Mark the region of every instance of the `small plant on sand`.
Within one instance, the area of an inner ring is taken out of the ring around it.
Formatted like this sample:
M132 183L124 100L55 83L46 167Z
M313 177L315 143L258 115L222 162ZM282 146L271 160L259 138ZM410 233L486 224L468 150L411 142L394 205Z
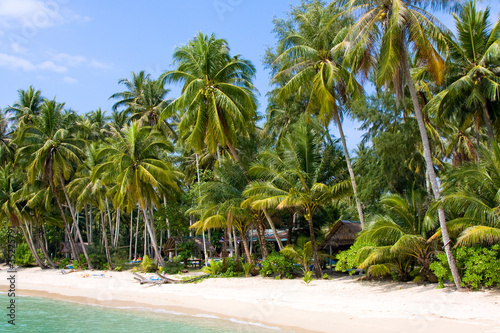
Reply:
M246 277L248 277L249 276L251 271L254 266L253 263L243 263L243 268L245 276Z
M330 276L326 273L324 273L322 278L326 280L329 280L330 278Z
M306 272L305 273L303 278L302 278L304 282L305 282L307 286L314 280L313 276L314 272L312 271L308 271Z
M205 274L209 274L212 276L216 276L221 274L222 272L222 265L223 267L222 261L219 261L217 262L212 259L211 259L208 265L203 267L202 270Z
M145 273L149 272L153 272L157 271L158 268L155 262L146 255L145 255L142 260L141 264L140 265L141 271Z

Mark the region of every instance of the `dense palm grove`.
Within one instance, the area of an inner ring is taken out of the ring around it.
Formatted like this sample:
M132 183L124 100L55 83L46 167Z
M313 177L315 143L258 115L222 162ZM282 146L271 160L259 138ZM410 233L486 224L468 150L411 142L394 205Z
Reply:
M342 255L339 268L363 267L370 276L392 276L401 280L420 278L434 282L448 278L460 287L462 276L467 282L474 264L455 261L454 254L469 251L493 254L491 269L499 271L500 218L498 214L500 186L500 101L500 22L489 16L489 9L480 12L472 1L459 5L453 1L381 0L339 0L329 4L318 1L305 1L274 22L277 45L267 50L263 61L272 74L265 117L257 115L257 92L252 82L257 70L243 55L232 55L226 40L200 33L174 52L174 68L155 79L143 71L118 81L122 90L109 97L116 102L111 113L99 109L81 115L60 101L47 99L35 87L19 90L19 100L5 107L0 115L0 167L1 243L4 259L9 227L17 231L16 243L42 267L56 267L61 243L65 242L76 265L112 269L126 261L149 253L162 268L173 258L162 252L162 245L171 236L187 238L200 234L204 244L210 240L224 258L228 252L239 262L239 249L247 265L257 259L280 254L303 265L305 273L312 264L317 278L323 277L320 246L329 227L339 219L360 221L363 229L353 247ZM366 134L354 152L349 152L341 123L346 115L358 120ZM430 13L445 9L454 13L456 35ZM273 228L277 246L270 247L263 232ZM169 85L182 85L181 96L169 98ZM275 230L288 230L286 247ZM331 136L329 126L337 127L340 138ZM483 284L500 283L498 275Z

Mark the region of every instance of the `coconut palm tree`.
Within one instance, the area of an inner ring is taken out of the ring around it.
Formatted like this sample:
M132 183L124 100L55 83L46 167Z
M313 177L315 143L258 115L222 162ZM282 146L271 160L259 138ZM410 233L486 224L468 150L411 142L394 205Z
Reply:
M15 149L12 143L11 135L8 132L8 125L7 120L4 113L0 111L0 166L7 162L13 159L15 153Z
M196 37L183 46L176 48L173 55L174 61L177 65L176 69L163 74L160 78L168 83L179 83L183 84L181 96L173 101L167 108L163 118L170 114L174 110L181 112L181 119L178 127L187 144L199 154L206 145L210 152L214 153L219 145L223 147L228 147L234 159L240 161L236 150L237 136L248 136L254 127L248 125L256 120L256 104L255 89L251 82L255 74L255 69L250 61L244 59L239 55L230 57L229 48L226 41L222 39L216 39L215 35L207 36L200 32Z
M354 68L362 68L368 70L374 69L375 81L377 86L390 86L396 93L398 100L401 100L405 85L409 90L422 141L423 152L426 164L426 169L435 200L440 201L441 195L434 167L427 130L420 103L410 71L410 46L421 62L426 64L429 72L438 84L442 83L444 63L438 51L446 49L446 34L450 33L436 18L426 11L427 8L441 9L449 6L452 1L423 0L340 0L332 2L332 6L340 6L342 10L341 16L355 17L356 21L349 29L343 41L338 48L342 48L347 52L344 61ZM444 209L440 206L438 213L446 253L457 289L461 289L460 284L461 280L454 259L446 226L446 219ZM332 21L339 19L333 16Z
M310 86L306 112L313 113L319 110L319 117L327 128L332 119L339 132L345 157L348 168L359 218L364 228L364 217L361 203L358 196L355 177L342 125L343 116L347 102L360 91L361 87L347 68L342 66L341 59L335 54L330 52L336 40L341 40L344 27L350 23L348 19L340 19L331 25L331 16L337 14L335 9L324 9L322 4L315 2L307 7L307 11L296 14L295 19L298 25L296 31L292 31L281 42L281 47L285 50L276 58L275 62L283 64L278 73L273 77L274 82L286 80L277 97L283 98L297 94Z
M348 180L336 178L335 169L332 165L332 147L323 145L323 134L315 128L312 123L302 121L294 125L294 130L285 136L275 151L269 151L261 154L258 161L250 167L249 174L264 180L252 182L243 194L248 197L246 204L250 204L253 209L272 208L282 209L291 207L300 210L308 222L316 277L320 278L322 274L316 242L313 220L314 215L318 208L351 195L352 189Z
M12 105L6 108L6 112L13 114L9 120L20 126L23 124L28 124L32 123L32 118L38 115L43 102L43 98L40 90L35 90L34 86L30 86L27 90L18 89L19 100Z
M78 255L74 241L72 237L60 196L61 192L68 199L65 182L70 179L75 167L81 162L82 151L81 147L82 141L73 138L69 129L64 127L65 119L62 112L64 105L52 100L44 99L39 116L32 118L33 124L20 127L20 133L18 138L19 148L16 154L16 159L22 165L26 166L28 183L32 183L39 178L48 182L53 196L56 201L64 222L64 228L69 240L75 260L78 260ZM78 229L77 223L75 228L82 244L82 248L89 267L92 267ZM73 209L70 214L75 218Z
M140 71L139 73L131 72L132 79L130 80L125 78L121 78L118 82L119 84L123 84L128 90L111 95L110 98L119 99L112 107L112 111L117 111L119 107L123 107L130 112L131 112L129 105L136 102L144 92L144 88L147 82L151 81L150 74L145 74L145 71Z
M138 204L142 211L146 227L151 239L151 244L155 251L156 259L161 266L166 266L158 246L154 226L154 221L151 213L154 207L160 207L163 194L173 190L179 190L176 181L181 175L168 160L159 159L160 151L172 151L172 145L163 135L147 126L140 126L138 122L132 122L130 126L125 126L122 132L112 129L113 134L109 144L100 149L97 155L97 159L103 162L95 167L91 176L92 182L99 178L106 183L116 184L111 191L114 195L112 204L116 207L123 207L129 214Z
M487 129L488 138L491 144L495 138L494 129L492 123L492 117L497 118L491 105L491 101L498 101L500 97L500 69L498 65L500 61L500 20L497 21L491 29L489 20L490 14L489 6L483 11L476 11L475 1L467 1L464 5L460 6L458 14L453 14L457 31L457 40L447 36L451 59L446 82L446 88L432 99L427 108L437 112L441 117L448 118L451 112L456 112L456 105L462 105L462 110L475 112L479 110Z
M454 170L444 179L445 184L444 191L446 195L443 199L445 207L456 217L448 222L450 233L458 238L456 246L470 246L476 244L491 245L500 242L500 220L498 216L498 212L500 205L500 199L498 195L500 191L500 146L495 141L491 149L482 146L482 158L479 164L470 163ZM434 237L440 237L442 233L438 232Z
M371 265L384 265L390 267L394 258L402 262L408 262L408 258L413 258L421 267L427 279L431 282L438 282L429 267L436 247L436 243L427 241L437 226L437 220L431 216L433 212L428 210L430 202L426 201L427 192L414 189L404 197L394 194L385 195L380 201L382 205L383 214L377 215L369 222L367 227L358 237L357 241L362 243L373 242L377 246L371 246L362 250L365 254L369 253L368 257L360 264L359 268L370 269ZM405 276L406 270L402 270L400 274ZM380 266L374 269L380 270Z

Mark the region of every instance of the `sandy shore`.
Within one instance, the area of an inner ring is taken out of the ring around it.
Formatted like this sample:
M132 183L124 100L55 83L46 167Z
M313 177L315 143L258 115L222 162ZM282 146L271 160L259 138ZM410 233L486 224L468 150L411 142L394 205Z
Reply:
M280 328L285 331L308 332L328 332L344 330L352 332L496 332L500 333L500 291L466 292L456 292L451 289L437 290L435 285L419 286L409 283L355 281L355 277L341 276L328 280L313 281L308 287L300 280L278 280L260 278L206 279L197 284L140 285L130 272L75 272L64 275L55 270L42 270L38 268L19 269L16 279L16 288L19 295L41 296L86 303L118 307L124 306L163 309L194 315L207 314L226 319L233 319ZM0 291L8 291L6 267L0 269Z

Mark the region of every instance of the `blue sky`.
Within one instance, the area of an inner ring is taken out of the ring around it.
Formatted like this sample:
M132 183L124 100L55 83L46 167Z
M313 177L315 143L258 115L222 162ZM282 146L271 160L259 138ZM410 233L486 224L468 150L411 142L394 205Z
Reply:
M224 0L148 1L126 0L117 1L37 0L0 0L0 107L4 107L17 101L17 90L33 85L49 98L56 97L59 102L65 102L67 107L83 113L100 108L110 111L113 101L108 99L110 95L124 89L118 83L119 78L130 77L130 72L144 70L154 77L173 67L171 55L175 47L184 44L200 31L206 34L215 33L217 37L228 41L232 54L240 54L253 62L257 69L255 84L261 93L259 111L263 113L266 106L265 94L269 88L269 75L264 69L261 62L266 46L276 43L272 31L272 20L274 16L282 17L291 5L298 5L300 0L275 1L253 0ZM351 150L360 140L361 133L355 130L356 124L346 119L345 130ZM492 17L498 18L498 0L482 1L481 7L488 3L494 8ZM178 97L179 87L168 87L172 89L169 97ZM441 15L444 21L453 26L450 16Z

